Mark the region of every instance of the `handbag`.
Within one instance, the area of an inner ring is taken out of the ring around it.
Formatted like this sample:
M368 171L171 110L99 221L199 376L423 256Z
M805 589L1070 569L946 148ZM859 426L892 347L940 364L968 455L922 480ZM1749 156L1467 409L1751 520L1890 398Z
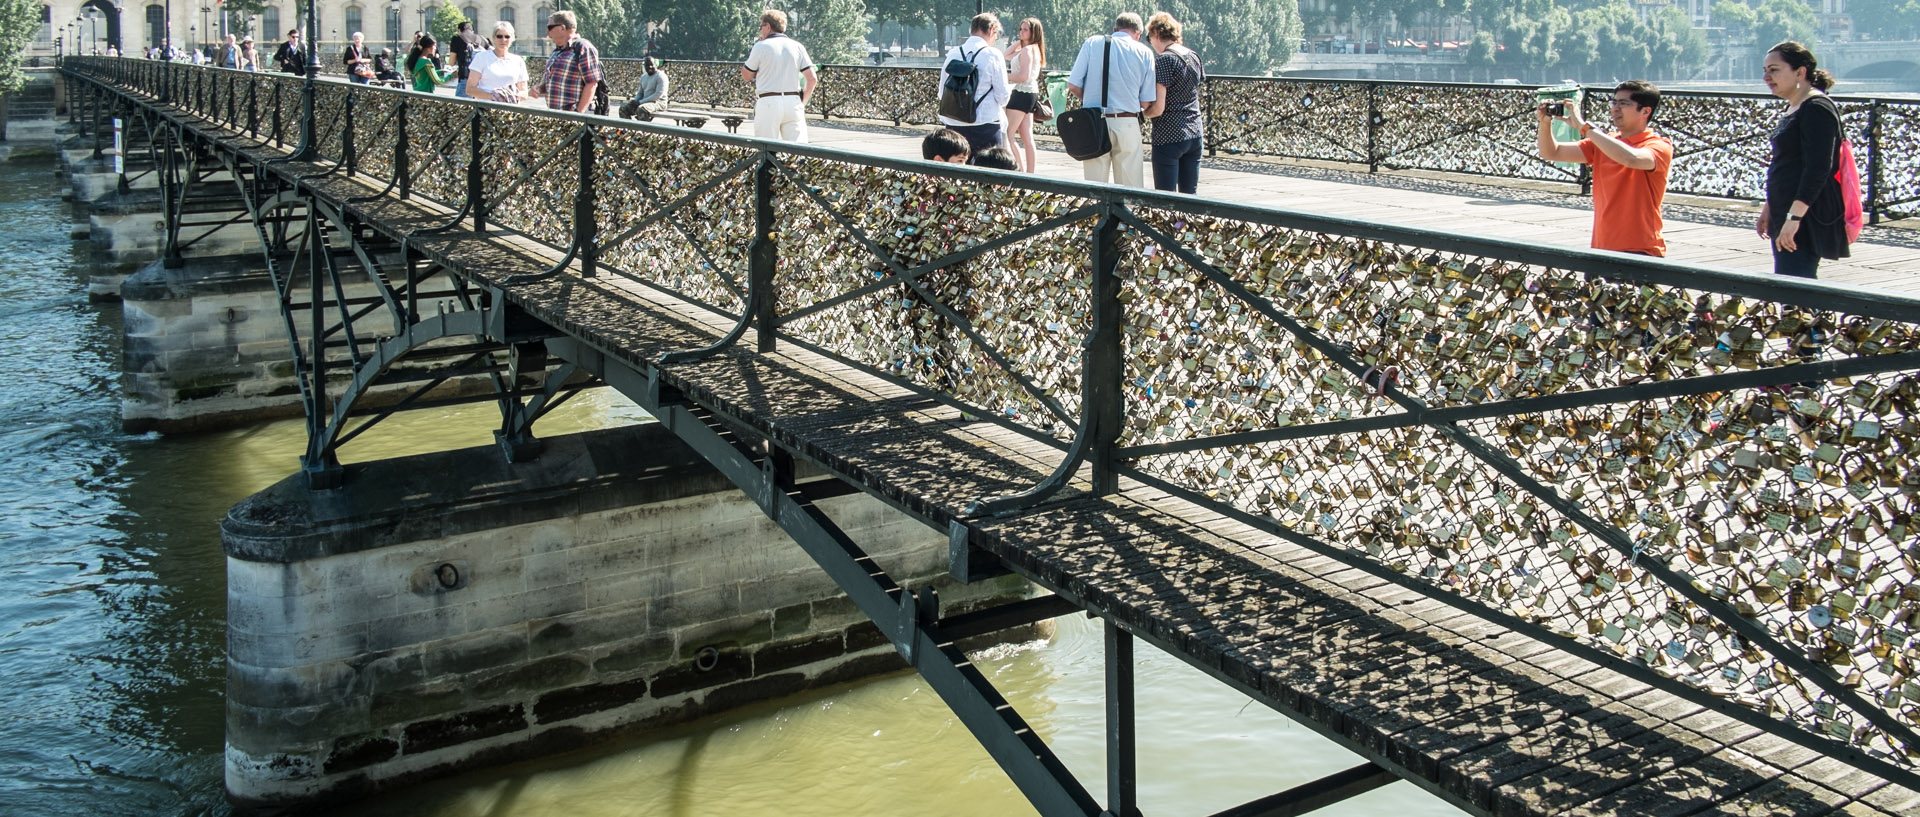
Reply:
M1075 160L1086 161L1106 155L1111 149L1110 135L1104 121L1103 110L1108 101L1111 69L1110 59L1111 39L1109 35L1103 49L1103 67L1101 107L1082 107L1069 110L1059 115L1056 128L1067 153Z
M1046 123L1052 121L1055 117L1055 113L1050 98L1044 94L1038 97L1036 108L1033 115L1036 121L1042 123Z

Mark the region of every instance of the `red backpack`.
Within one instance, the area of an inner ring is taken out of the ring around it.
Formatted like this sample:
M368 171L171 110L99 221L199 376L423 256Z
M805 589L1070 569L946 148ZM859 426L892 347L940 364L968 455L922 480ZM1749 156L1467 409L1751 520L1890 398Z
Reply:
M1839 184L1847 239L1850 244L1856 241L1864 226L1864 215L1862 203L1862 190L1852 148L1849 140L1842 138L1839 147L1839 164L1835 178Z

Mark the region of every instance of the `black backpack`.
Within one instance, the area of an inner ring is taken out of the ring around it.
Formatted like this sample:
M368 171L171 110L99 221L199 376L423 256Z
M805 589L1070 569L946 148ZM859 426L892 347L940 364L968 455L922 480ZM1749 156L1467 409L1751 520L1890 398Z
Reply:
M604 77L596 86L591 112L597 115L607 116L610 106L610 78Z
M944 69L945 76L938 101L938 114L947 118L970 124L974 122L978 104L982 97L978 96L979 76L978 67L971 61L981 52L977 49L971 57L961 52L965 59L950 59Z

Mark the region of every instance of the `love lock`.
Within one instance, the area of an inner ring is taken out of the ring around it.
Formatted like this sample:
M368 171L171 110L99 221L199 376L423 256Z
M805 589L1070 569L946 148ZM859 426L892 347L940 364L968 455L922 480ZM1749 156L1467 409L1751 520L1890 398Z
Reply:
M1360 379L1362 387L1367 389L1371 395L1377 397L1385 395L1389 386L1397 384L1401 372L1397 366L1388 366L1384 367L1370 366L1361 375Z

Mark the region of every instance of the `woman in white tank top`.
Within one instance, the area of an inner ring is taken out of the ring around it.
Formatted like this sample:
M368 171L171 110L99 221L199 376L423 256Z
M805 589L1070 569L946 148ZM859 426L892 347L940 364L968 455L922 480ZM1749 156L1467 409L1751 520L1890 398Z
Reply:
M1022 170L1034 173L1037 156L1032 135L1033 115L1039 105L1045 62L1045 50L1043 26L1038 18L1023 19L1007 55L1011 93L1005 108L1008 143Z

